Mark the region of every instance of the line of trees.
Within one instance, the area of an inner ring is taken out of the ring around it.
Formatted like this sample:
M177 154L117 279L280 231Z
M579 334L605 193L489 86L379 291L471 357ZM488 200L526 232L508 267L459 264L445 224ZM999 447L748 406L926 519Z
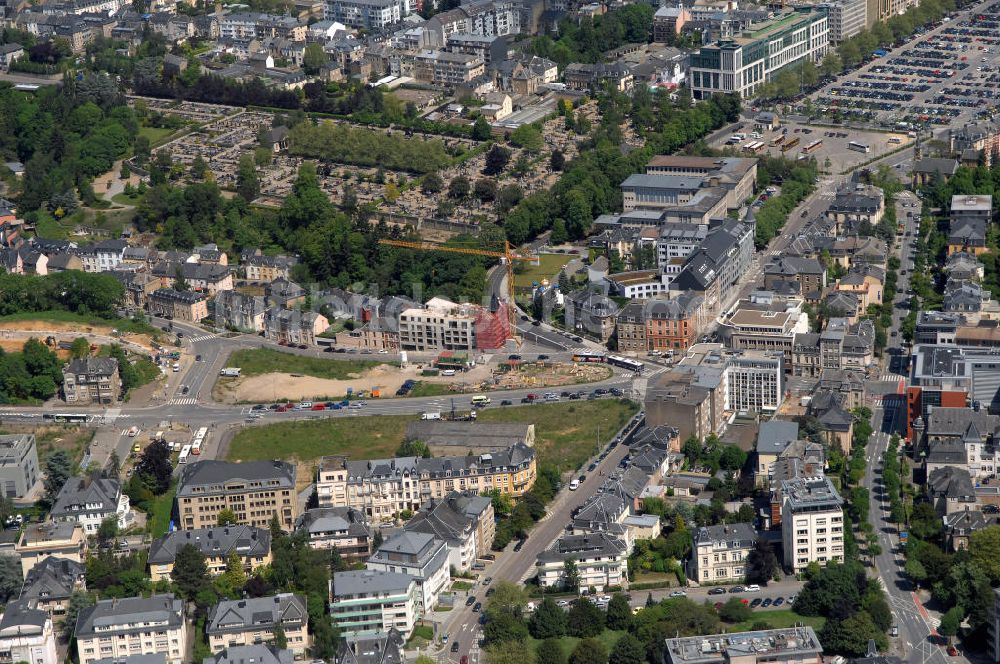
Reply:
M640 3L625 6L593 18L585 17L578 20L566 19L560 21L557 40L545 35L534 38L530 46L531 53L553 60L562 69L571 62L595 63L603 60L605 52L630 43L646 43L651 41L654 9L651 5Z
M436 171L448 165L453 157L448 148L441 140L433 139L409 138L396 134L390 135L374 130L329 122L315 123L299 123L289 132L289 152L295 155L323 159L335 162L381 167L389 169L425 173Z
M0 316L29 312L66 311L112 319L116 317L116 310L124 295L124 286L111 275L78 271L65 271L42 276L0 273Z

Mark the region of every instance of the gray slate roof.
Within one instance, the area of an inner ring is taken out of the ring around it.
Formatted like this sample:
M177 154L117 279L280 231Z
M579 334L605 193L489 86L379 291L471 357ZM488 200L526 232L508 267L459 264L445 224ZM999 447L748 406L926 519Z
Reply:
M119 481L114 479L93 479L78 476L68 479L56 497L56 501L52 509L51 516L56 519L90 515L113 514L117 511L118 503L121 493L121 485Z
M76 633L78 637L91 637L96 635L95 627L111 627L110 631L102 630L101 634L107 635L119 633L140 632L149 629L141 626L141 622L152 622L163 623L169 630L178 628L182 626L184 602L171 594L162 594L149 597L133 597L98 601L96 605L83 610L78 617ZM120 627L128 623L136 623L140 626L126 630Z
M149 564L165 564L174 562L179 548L189 544L196 546L204 555L226 557L234 551L241 556L268 556L271 546L271 534L269 530L245 525L232 525L179 531L175 531L153 541L150 546L148 560Z
M308 620L305 597L289 593L282 593L274 596L222 601L210 610L206 625L206 633L210 635L272 628L278 625L287 625L297 628Z
M178 497L194 495L193 487L208 487L209 492L215 491L224 492L223 485L233 481L259 482L271 480L276 480L278 484L268 485L268 489L294 489L295 485L296 470L294 465L283 461L259 461L236 463L212 460L205 460L194 464L187 464L181 473L177 494ZM206 495L204 490L196 495Z
M333 576L333 597L340 597L351 595L367 595L383 593L395 593L406 592L411 583L415 583L415 578L406 574L366 570L336 572Z
M29 570L22 588L20 598L25 599L33 598L47 600L68 599L84 580L85 568L82 564L66 558L51 556L44 559Z
M293 664L294 656L291 650L287 649L280 650L269 644L255 644L244 646L231 646L212 656L203 659L202 664Z

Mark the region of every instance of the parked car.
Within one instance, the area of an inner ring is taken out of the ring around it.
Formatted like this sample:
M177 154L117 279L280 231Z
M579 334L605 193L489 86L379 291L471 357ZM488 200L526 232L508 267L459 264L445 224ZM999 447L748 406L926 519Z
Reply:
M750 607L752 608L756 608L761 605L762 601L760 598L754 598L750 603Z
M678 597L686 597L687 595L686 591L680 590L676 590L671 592L669 596L673 598Z
M460 648L460 642L456 641L454 641L451 646L451 652L458 652Z
M708 591L708 595L715 595L726 594L726 589L721 587L714 587Z
M761 604L762 608L765 608L770 607L773 601L771 598L764 598L764 599Z
M738 585L736 585L729 589L728 593L733 594L742 592L746 591L745 590L744 586Z
M466 601L466 606L470 606L476 603L476 598L473 596L469 596Z
M749 584L745 589L746 592L759 592L761 589L759 585L755 584Z

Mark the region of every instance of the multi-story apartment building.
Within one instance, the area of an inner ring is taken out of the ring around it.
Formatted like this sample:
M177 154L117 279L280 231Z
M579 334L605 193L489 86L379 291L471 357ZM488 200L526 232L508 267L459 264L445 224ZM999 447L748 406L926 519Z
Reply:
M190 529L174 531L154 540L150 545L147 563L149 567L150 577L153 581L169 580L179 548L190 544L198 548L204 556L209 575L218 576L225 572L230 557L235 554L241 561L246 572L250 574L255 570L272 562L270 529L245 525L232 525Z
M869 224L873 229L881 221L885 210L885 199L882 190L876 187L858 182L847 182L837 190L834 199L824 214L825 218L834 224L834 234L857 234L864 224Z
M829 41L831 45L835 46L856 35L867 26L867 0L841 0L820 5L828 11L829 32Z
M117 359L112 358L89 357L72 360L63 370L63 394L67 403L83 405L92 403L107 405L117 403L121 393L121 384Z
M294 17L256 13L240 13L234 12L222 16L219 20L219 32L221 38L240 41L247 41L255 39L284 39L292 41L304 41L306 34L306 26Z
M325 0L324 7L324 19L338 22L350 27L371 30L379 30L391 24L398 23L409 11L409 2L405 0Z
M798 295L804 296L821 292L827 287L827 273L825 267L815 258L804 258L795 256L779 255L764 266L764 284L767 289L776 290L786 282L793 282L798 285Z
M0 495L9 498L21 498L29 492L39 478L39 466L35 436L31 434L14 434L10 435L0 435Z
M866 370L874 360L875 334L874 324L869 320L863 320L853 325L845 318L831 318L827 323L826 329L821 333L796 333L792 350L791 375L817 377L826 369L853 369Z
M762 664L779 660L786 664L820 664L823 659L823 647L811 626L755 631L748 633L737 633L670 638L666 639L663 659L666 664L728 664L737 660L742 664Z
M298 346L303 345L311 346L316 344L316 338L330 327L328 319L324 316L316 312L278 307L272 307L265 312L263 322L264 335L267 339L288 345Z
M726 409L738 413L776 413L782 402L784 397L784 355L779 352L755 351L745 351L729 358L724 374L725 383Z
M981 154L987 167L991 165L994 154L1000 151L1000 127L993 121L967 123L959 128L952 128L948 129L949 151L954 154L961 154L967 150L976 150Z
M64 558L79 563L83 563L87 549L87 538L81 526L74 522L46 522L31 524L24 529L13 549L20 559L24 577L37 564L50 557Z
M403 510L417 511L424 501L432 498L443 499L453 491L481 493L497 489L517 500L533 486L536 476L536 457L533 449L523 444L518 444L502 452L485 453L478 456L463 456L428 458L405 457L381 460L349 461L344 457L324 457L319 464L316 490L320 507L348 506L363 511L371 520L387 520Z
M824 8L801 7L778 15L771 20L753 24L738 37L719 41L715 44L703 47L692 55L688 79L695 99L705 99L715 93L739 93L743 99L752 99L761 87L775 77L782 69L808 61L817 63L826 55L829 45L828 17Z
M299 511L295 480L296 465L281 461L263 461L236 463L211 460L204 460L197 463L186 465L181 472L176 496L177 512L179 519L178 527L185 530L207 528L217 525L219 512L225 509L232 510L235 514L237 523L265 528L269 527L272 517L276 516L282 528L287 531L292 530Z
M843 501L839 493L828 478L820 476L808 478L798 478L781 481L782 504L781 521L785 566L795 573L801 572L813 561L825 564L830 561L844 562L844 526Z
M701 245L708 233L708 226L704 224L676 222L662 225L659 230L659 237L656 242L657 258L657 266L672 277L679 273L686 259Z
M978 256L986 251L986 229L992 219L992 197L988 195L954 195L951 200L950 225L948 237L948 254L963 252Z
M0 618L0 652L8 662L26 662L30 664L56 664L60 662L56 647L56 636L51 615L39 608L37 599L21 598L7 603Z
M421 612L416 578L406 574L395 572L377 572L369 570L334 572L331 582L330 617L345 637L350 638L379 635L395 628L406 640L410 635Z
M385 541L372 555L366 563L367 569L380 572L398 572L413 577L417 582L418 599L423 613L430 613L437 606L441 593L450 582L449 553L445 542L425 533L404 531Z
M258 643L273 643L275 639L275 630L284 631L288 649L301 657L309 646L308 617L305 597L289 593L282 593L272 596L221 601L209 611L205 629L211 651L216 654L226 648L237 646L246 646Z
M787 362L791 362L791 353L796 335L809 332L808 316L802 311L803 301L799 298L791 298L777 301L769 295L762 294L741 303L723 322L721 329L729 347L739 350L775 351L784 353Z
M105 272L119 268L123 261L123 255L128 243L121 240L108 240L81 247L73 251L81 258L84 272Z
M418 513L404 524L404 531L424 533L445 542L449 555L449 566L461 572L468 571L477 558L489 552L495 532L493 503L489 497L453 492L442 500L432 499L423 504Z
M259 283L269 283L280 278L288 280L291 275L291 268L298 262L295 257L285 256L269 256L254 252L249 252L242 255L242 265L246 280Z
M260 643L246 646L232 646L202 660L202 664L293 664L295 657L294 653L289 649L279 649L272 645ZM121 664L133 664L130 662L124 662Z
M647 346L645 312L645 301L632 301L622 308L618 315L615 328L618 342L618 350L622 352L647 352Z
M413 56L413 77L421 82L447 86L452 86L468 82L484 74L485 70L485 63L480 57L472 55L442 51L423 51Z
M701 585L744 580L746 559L757 543L758 534L749 523L736 523L702 527L695 530L693 534L693 547L691 560L692 577Z
M365 515L359 510L352 507L324 507L307 510L299 518L296 523L296 530L306 532L310 547L321 549L335 549L341 557L347 560L364 560L370 555L372 544L371 528Z
M689 257L681 271L670 285L671 291L690 291L704 298L703 313L709 320L716 316L738 297L739 291L732 287L750 267L753 256L754 235L751 227L730 218L712 228L699 248Z
M128 495L122 493L120 480L100 478L93 479L84 475L68 479L58 494L49 517L54 521L78 522L88 535L96 535L103 521L113 517L119 529L124 530L132 526L133 518Z
M539 585L543 587L557 587L566 585L566 561L573 560L579 577L579 589L584 590L590 588L600 591L613 586L628 587L628 571L627 567L628 549L624 541L605 532L597 532L586 534L564 536L558 539L552 547L539 554L536 561L536 567Z
M149 295L147 301L148 312L154 316L188 322L197 322L208 316L207 299L205 295L201 293L185 291L178 291L171 288L160 288Z
M419 351L448 350L459 350L470 351L476 348L475 322L480 309L473 305L461 305L439 298L434 298L428 301L425 308L409 308L399 314L399 339L401 349Z
M131 655L163 654L169 664L184 664L187 651L188 634L184 611L184 602L170 594L162 594L149 597L133 597L117 599L100 600L93 606L81 610L76 627L77 648L80 664L92 664L99 660L111 658L118 660Z
M704 298L694 293L683 292L670 299L660 299L650 300L645 307L645 337L648 350L666 351L686 349L693 344L708 322L703 308Z
M721 433L725 427L722 372L677 370L664 372L655 377L647 390L645 402L646 424L651 427L666 425L677 429L682 440L692 436L702 439L712 433Z
M178 262L167 260L155 264L151 271L152 275L160 279L162 288L170 288L181 276L191 289L212 297L219 291L233 290L233 282L232 269L226 265L218 263L210 263Z
M438 42L442 43L453 34L470 34L491 37L515 34L520 31L520 17L517 5L509 0L473 0L453 9L436 14L426 24L427 29L436 34Z
M233 290L218 292L214 300L214 318L216 326L240 331L257 333L263 331L266 305L263 297L243 294Z

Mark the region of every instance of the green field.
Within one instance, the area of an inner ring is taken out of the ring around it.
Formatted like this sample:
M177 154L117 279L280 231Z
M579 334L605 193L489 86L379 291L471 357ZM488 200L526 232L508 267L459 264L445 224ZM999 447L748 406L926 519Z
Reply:
M755 612L753 618L749 621L734 624L729 627L729 631L749 631L754 623L765 622L772 628L785 628L801 624L813 627L818 632L822 629L827 619L822 616L802 616L789 609L784 610L764 611Z
M165 142L173 134L178 130L167 128L145 127L140 127L138 135L148 137L151 147L155 147Z
M602 642L609 653L617 642L620 637L626 633L624 631L620 631L605 629L601 634L596 637L598 641ZM557 638L567 658L572 652L581 639L577 637L567 636ZM541 641L529 636L528 641L530 647L537 652L539 646Z
M406 423L418 419L417 415L378 415L373 416L340 417L248 427L236 434L229 447L227 458L231 460L264 460L277 458L310 461L325 455L345 455L353 459L368 459L392 456L404 438ZM561 403L516 407L493 408L479 411L479 419L488 422L519 422L534 423L539 463L556 465L561 470L576 470L595 452L598 427L603 442L638 410L631 402L616 400L597 400L576 403Z
M137 206L144 198L146 194L127 195L124 193L114 194L111 200L116 204L128 206Z
M250 376L271 373L296 373L320 378L337 380L350 378L381 364L391 364L386 362L363 360L338 360L310 357L267 349L251 349L234 351L228 359L227 366L241 368L243 375Z
M147 516L147 528L153 537L157 538L166 534L168 530L171 517L173 504L176 491L176 485L173 485L166 493L155 498L151 511Z
M409 393L408 396L413 397L427 397L453 394L447 384L418 381L417 383Z
M515 269L514 283L516 288L529 288L533 282L539 282L543 279L555 280L563 265L574 257L566 254L540 254L539 259L539 265L524 263L526 268L522 271Z

